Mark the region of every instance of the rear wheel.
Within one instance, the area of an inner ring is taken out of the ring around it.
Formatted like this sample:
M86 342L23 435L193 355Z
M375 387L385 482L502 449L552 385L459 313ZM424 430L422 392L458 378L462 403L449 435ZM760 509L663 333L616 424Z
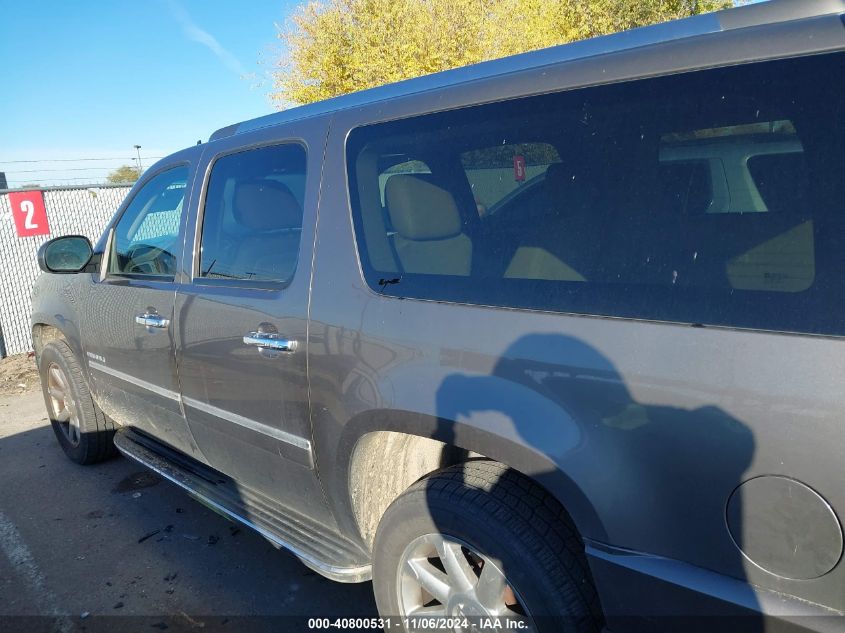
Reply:
M114 426L94 402L84 376L82 368L66 343L60 340L54 340L47 344L40 354L39 367L43 396L52 427L63 450L70 459L80 464L93 464L112 457L116 452L113 444Z
M411 632L418 618L445 618L459 624L465 617L470 626L495 618L501 619L501 629L546 632L598 633L602 626L602 614L579 536L563 508L534 482L496 462L478 460L445 469L413 485L392 503L381 520L374 543L373 583L379 610L384 617L403 618ZM430 626L431 620L418 621L420 631Z

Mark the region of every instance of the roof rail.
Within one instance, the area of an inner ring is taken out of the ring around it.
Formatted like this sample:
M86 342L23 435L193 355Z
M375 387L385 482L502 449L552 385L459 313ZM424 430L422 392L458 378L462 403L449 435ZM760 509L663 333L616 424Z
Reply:
M208 140L212 141L241 133L350 108L472 81L573 60L718 32L834 14L845 14L845 0L769 0L763 2L639 28L471 65L373 88L278 112L224 127L214 132Z

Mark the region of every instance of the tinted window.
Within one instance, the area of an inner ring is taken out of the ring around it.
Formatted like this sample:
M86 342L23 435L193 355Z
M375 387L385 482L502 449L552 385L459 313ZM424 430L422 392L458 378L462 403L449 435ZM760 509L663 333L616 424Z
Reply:
M258 148L223 156L214 163L208 183L203 220L199 277L215 279L245 280L259 282L288 283L293 276L298 257L302 224L306 161L305 151L300 145L291 144Z
M807 191L800 188L803 183L803 147L792 120L776 120L669 133L662 136L660 155L661 169L667 175L663 183L665 192L673 196L676 203L681 201L684 213L747 213L768 211L771 205L781 203L780 209L798 208ZM777 187L784 187L793 192L790 198L777 200L778 194L770 195ZM768 158L776 162L785 163L782 169L768 169ZM682 174L684 168L694 170L686 175ZM774 181L779 178L783 179L780 185ZM763 164L759 170L754 167Z
M763 202L767 208L780 213L788 213L790 209L800 208L801 200L806 199L808 195L808 176L804 152L787 153L763 154L750 157L747 162L747 166Z
M590 314L769 329L830 333L845 330L831 307L843 289L839 223L842 218L842 95L826 78L842 74L845 56L833 54L690 73L514 100L363 127L351 132L347 149L354 221L366 279L372 288L389 295ZM430 175L407 173L389 180L382 200L379 166L391 156L423 156Z
M385 203L384 195L387 182L392 176L406 174L404 175L430 174L431 170L423 160L409 160L403 156L401 162L392 165L392 160L387 160L380 171L379 180L380 196L383 207Z
M156 175L139 190L128 206L115 227L108 272L113 274L158 276L172 278L176 269L176 256L180 245L179 238L188 171L188 167L177 167Z
M714 207L714 201L713 182L711 172L714 167L721 170L721 163L712 164L705 159L695 161L661 161L659 179L662 197L659 204L662 208L672 209L675 214L680 215L699 214L710 212Z
M493 147L475 149L461 154L461 163L472 189L478 213L482 217L496 210L496 206L502 202L505 198L542 177L550 164L560 162L556 149L547 143L525 143L523 144L499 144Z

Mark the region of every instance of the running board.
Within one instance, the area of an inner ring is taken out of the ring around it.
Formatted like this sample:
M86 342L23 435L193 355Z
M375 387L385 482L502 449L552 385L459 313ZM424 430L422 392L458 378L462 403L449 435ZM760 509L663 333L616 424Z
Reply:
M140 432L124 427L115 432L114 445L124 456L143 465L186 491L205 505L225 516L255 530L277 547L288 550L314 571L332 580L349 583L365 581L371 579L371 566L368 556L360 546L335 532L329 532L314 522L283 507L264 495L237 483L229 477L210 468Z

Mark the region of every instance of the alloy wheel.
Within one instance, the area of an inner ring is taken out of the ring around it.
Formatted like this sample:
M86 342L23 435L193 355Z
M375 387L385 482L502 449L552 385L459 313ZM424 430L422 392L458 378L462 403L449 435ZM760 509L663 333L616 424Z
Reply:
M47 371L48 383L47 387L51 408L51 418L58 423L70 444L76 446L80 443L81 435L77 405L73 398L69 382L64 372L58 364L51 362Z
M397 589L402 618L411 618L410 626L415 618L444 618L448 621L469 620L470 632L483 618L499 618L502 622L502 630L506 630L508 621L521 621L515 630L534 631L530 616L521 599L497 564L458 539L441 534L427 534L417 538L408 545L401 558Z

